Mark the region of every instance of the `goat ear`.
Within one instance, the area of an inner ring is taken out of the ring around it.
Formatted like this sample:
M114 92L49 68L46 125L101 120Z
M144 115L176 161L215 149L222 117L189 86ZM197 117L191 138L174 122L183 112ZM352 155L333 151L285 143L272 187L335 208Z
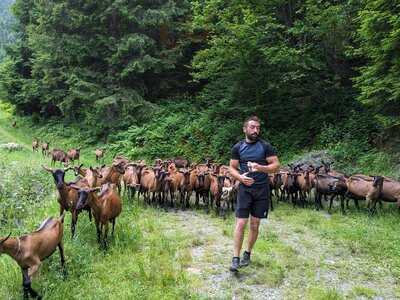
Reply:
M5 238L1 240L0 241L0 245L10 238L11 234L11 231L8 236Z
M47 167L43 165L42 164L42 168L47 171L51 173L55 172L53 170L53 169Z

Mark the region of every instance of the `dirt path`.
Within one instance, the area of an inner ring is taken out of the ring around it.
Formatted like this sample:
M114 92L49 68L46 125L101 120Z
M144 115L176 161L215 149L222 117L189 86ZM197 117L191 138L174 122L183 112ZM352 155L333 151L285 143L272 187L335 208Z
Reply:
M323 299L327 297L354 299L398 299L396 287L396 280L387 268L368 261L368 257L354 256L349 249L314 234L306 228L301 229L276 218L272 215L268 220L263 222L258 244L262 248L266 247L265 251L258 249L258 253L254 254L252 266L242 269L237 276L231 274L228 269L232 254L233 242L230 235L233 228L232 224L228 225L221 220L207 216L198 212L188 211L172 213L177 226L187 232L188 237L195 237L191 251L192 261L187 270L195 279L197 291L206 298L217 299Z

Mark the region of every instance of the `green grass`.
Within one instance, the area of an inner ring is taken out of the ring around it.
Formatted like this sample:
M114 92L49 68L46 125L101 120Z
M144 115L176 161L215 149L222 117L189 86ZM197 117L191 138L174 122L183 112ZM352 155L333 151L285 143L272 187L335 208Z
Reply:
M60 269L59 255L56 251L51 257L43 262L38 275L33 280L33 287L48 299L180 299L197 298L191 287L191 281L184 269L190 262L191 258L187 250L197 240L188 238L178 230L174 236L164 236L165 225L171 226L173 221L169 214L155 209L142 207L136 203L123 198L123 212L117 221L115 237L111 239L110 250L106 253L98 248L94 224L90 223L86 214L81 214L78 221L76 238L71 241L70 230L70 214L66 215L64 235L66 262L69 274L67 279L63 280ZM5 236L10 232L15 236L35 230L42 220L50 216L58 216L59 207L54 194L55 188L51 175L43 170L39 165L48 163L49 159L27 149L16 152L0 151L0 204L2 220L0 224L0 236ZM22 296L20 269L10 257L3 255L0 259L1 280L0 291L0 299L16 299ZM0 142L9 142L8 135L0 132ZM26 138L21 133L13 142L23 143Z

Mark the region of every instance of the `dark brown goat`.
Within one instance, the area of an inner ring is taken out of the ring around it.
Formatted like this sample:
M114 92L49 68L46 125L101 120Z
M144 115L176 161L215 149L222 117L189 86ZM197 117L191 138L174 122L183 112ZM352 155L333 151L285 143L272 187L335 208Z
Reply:
M344 212L344 194L346 193L346 189L343 186L344 181L340 177L336 177L328 174L316 174L315 179L315 206L317 210L322 209L323 208L322 201L322 196L324 196L326 201L326 196L330 195L332 196L331 201L337 195L341 195L341 204L342 212Z
M52 149L50 153L52 158L51 165L54 165L56 161L60 161L58 162L66 164L69 162L69 159L67 155L63 150L59 149Z
M62 268L65 276L66 276L65 262L63 244L62 240L63 236L63 224L65 214L63 214L58 218L47 218L36 231L16 238L10 238L10 235L0 240L0 254L4 253L7 254L15 260L19 266L20 266L23 278L23 291L25 299L29 298L29 295L34 298L41 299L41 297L31 286L31 281L32 277L38 270L43 260L52 255L57 248L58 247L60 254Z
M78 198L78 195L75 189L71 188L68 184L65 183L65 173L69 170L73 169L70 167L64 170L60 169L56 169L54 170L48 167L42 166L45 170L52 174L55 183L58 191L58 201L60 205L60 216L66 211L70 211L72 216L71 227L71 237L73 238L75 234L76 226L78 219L78 215L80 212L76 206ZM91 220L91 214L90 207L86 206L88 207L83 208L88 212L89 216L89 220ZM83 182L82 181L82 185L88 185L87 181ZM81 183L76 182L77 185Z
M172 161L178 169L179 168L187 168L191 165L190 164L189 160L184 158L178 157L177 157L172 160Z

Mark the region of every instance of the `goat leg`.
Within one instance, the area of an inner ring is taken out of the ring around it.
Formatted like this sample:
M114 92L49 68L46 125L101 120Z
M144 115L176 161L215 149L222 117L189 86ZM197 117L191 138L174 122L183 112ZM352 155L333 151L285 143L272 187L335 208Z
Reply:
M331 212L333 201L336 196L337 195L332 195L330 199L330 203L328 211L330 214Z
M97 240L100 245L101 242L101 235L100 226L98 220L96 220L95 224L96 226Z
M272 195L271 193L271 197L268 199L270 203L270 208L272 212L274 210L273 206L273 202Z
M340 196L340 200L341 210L343 215L346 214L345 208L344 205L344 196L342 193Z
M24 299L29 299L29 295L37 299L42 299L42 298L31 286L31 277L29 274L29 270L28 268L24 268L23 270L22 268L23 281L23 285Z
M103 229L104 231L103 236L104 250L107 250L108 248L108 239L107 241L108 235L108 222L107 222L103 225Z
M58 245L58 247L60 254L61 265L64 278L65 280L67 276L67 270L65 266L65 259L63 245L61 241Z
M77 220L77 213L76 209L73 209L72 213L71 226L71 237L73 240L75 233L76 226Z
M114 236L114 232L115 222L115 218L114 218L110 221L112 221L112 236Z

